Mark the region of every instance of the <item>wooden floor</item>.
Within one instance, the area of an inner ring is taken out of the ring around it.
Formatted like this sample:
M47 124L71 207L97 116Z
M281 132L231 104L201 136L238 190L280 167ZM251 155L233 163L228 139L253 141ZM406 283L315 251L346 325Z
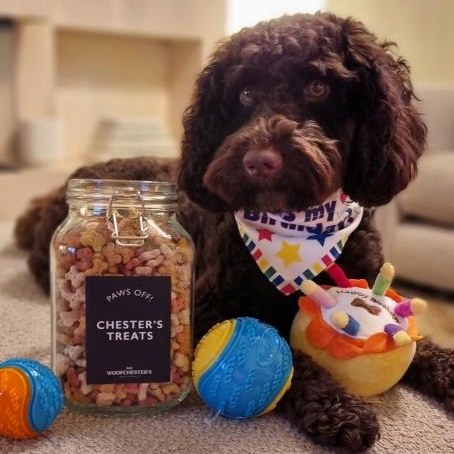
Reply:
M454 349L454 295L444 294L426 289L417 288L401 283L397 283L393 286L400 292L409 297L418 297L426 299L428 303L428 309L426 313L416 316L419 332L425 336L430 336L432 340L441 346Z

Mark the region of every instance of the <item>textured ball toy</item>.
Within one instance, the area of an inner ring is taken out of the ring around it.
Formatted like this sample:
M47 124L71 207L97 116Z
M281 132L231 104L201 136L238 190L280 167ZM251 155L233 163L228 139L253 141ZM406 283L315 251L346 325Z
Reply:
M49 368L36 361L29 359L12 359L0 364L0 436L22 439L34 438L49 428L62 410L63 402L63 394L59 380Z
M320 287L312 281L305 281L300 289L307 297L302 297L299 302L300 310L295 317L291 330L290 341L293 348L298 349L311 356L313 360L326 369L350 392L362 396L371 396L383 393L397 383L407 370L415 354L416 342L420 338L413 315L426 310L426 302L418 298L405 300L390 288L394 274L394 269L391 264L385 263L381 270L371 290L365 280L350 280L340 277L341 286L328 288Z
M290 386L293 373L292 354L287 343L274 328L253 318L242 317L232 320L227 320L214 326L200 341L196 349L193 365L193 377L195 388L206 405L223 416L238 419L242 419L262 415L272 410Z

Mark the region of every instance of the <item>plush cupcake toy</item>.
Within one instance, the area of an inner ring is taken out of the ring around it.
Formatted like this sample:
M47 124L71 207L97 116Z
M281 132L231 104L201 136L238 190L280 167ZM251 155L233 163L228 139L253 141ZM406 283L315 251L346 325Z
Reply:
M301 298L299 302L300 309L295 318L291 329L290 340L291 346L308 354L320 365L329 371L349 392L362 396L370 396L383 393L399 381L409 367L416 350L416 341L420 339L413 315L426 310L427 304L423 299L404 299L390 288L394 274L394 267L387 263L383 265L372 289L369 289L366 280L350 280L338 273L336 287L322 287L310 280L303 282L301 289L306 296Z

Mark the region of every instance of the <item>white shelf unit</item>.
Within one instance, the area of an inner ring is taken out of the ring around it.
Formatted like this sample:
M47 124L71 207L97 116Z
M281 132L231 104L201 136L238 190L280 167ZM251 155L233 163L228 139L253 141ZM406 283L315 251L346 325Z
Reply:
M225 34L225 0L78 0L1 0L0 5L0 18L13 20L14 68L11 82L13 127L16 133L21 122L29 118L56 117L63 120L65 131L65 159L76 162L89 151L96 125L105 116L149 116L158 119L176 142L181 138L181 118L184 108L188 105L195 78L217 40Z

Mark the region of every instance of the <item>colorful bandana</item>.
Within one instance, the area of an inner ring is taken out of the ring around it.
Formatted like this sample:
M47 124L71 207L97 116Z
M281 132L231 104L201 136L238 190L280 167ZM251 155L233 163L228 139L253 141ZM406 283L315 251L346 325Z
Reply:
M340 256L349 236L358 226L362 218L363 210L356 202L352 202L348 197L339 190L320 205L309 208L303 212L274 214L268 213L259 213L242 210L234 213L241 237L252 256L263 273L283 294L289 295L297 291L304 279L312 279L327 268Z

